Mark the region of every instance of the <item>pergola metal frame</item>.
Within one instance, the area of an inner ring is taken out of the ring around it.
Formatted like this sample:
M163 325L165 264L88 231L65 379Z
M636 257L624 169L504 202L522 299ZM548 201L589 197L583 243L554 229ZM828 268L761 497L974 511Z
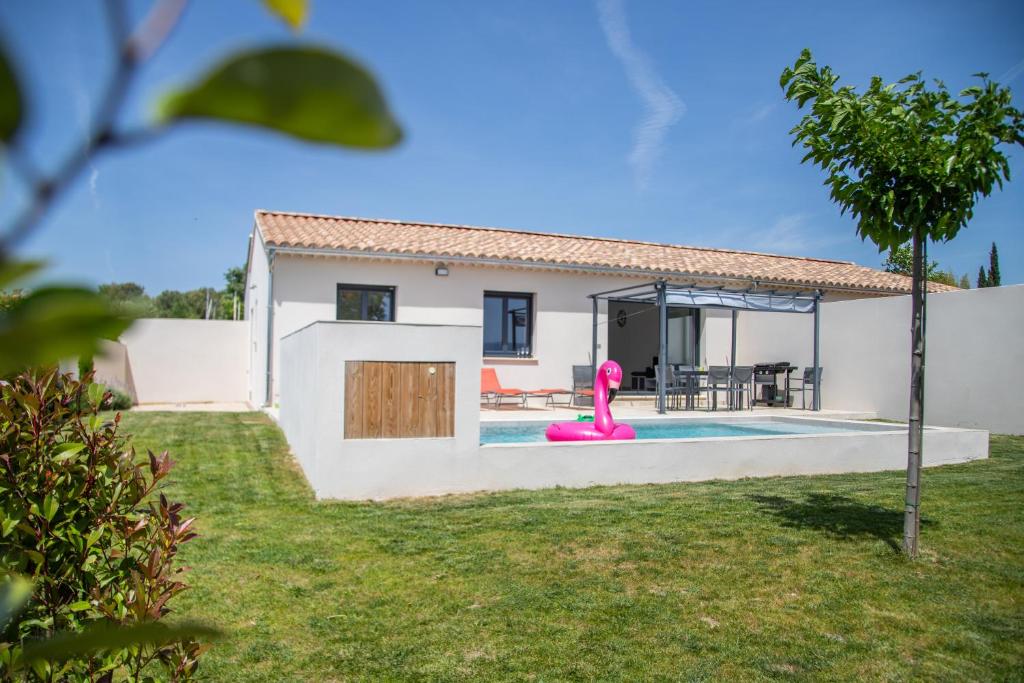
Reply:
M737 340L736 324L739 311L813 314L813 368L820 368L820 302L823 297L821 290L803 291L783 291L762 289L755 286L745 289L735 289L670 283L663 278L655 281L591 294L593 316L591 365L592 373L596 375L598 339L598 302L611 300L656 305L659 310L659 342L658 413L666 413L666 396L665 379L667 375L668 308L726 309L731 311L731 342L730 369L735 368ZM820 371L815 371L812 410L820 411Z

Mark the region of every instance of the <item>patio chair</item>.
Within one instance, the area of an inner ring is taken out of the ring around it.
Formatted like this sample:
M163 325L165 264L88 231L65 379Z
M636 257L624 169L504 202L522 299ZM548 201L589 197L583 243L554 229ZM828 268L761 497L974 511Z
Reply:
M747 399L748 409L753 410L754 370L753 366L735 366L732 373L729 392L730 396L730 405L732 408L742 410L744 395Z
M811 394L812 408L814 403L815 379L814 367L805 367L802 377L790 381L789 393L792 394L799 392L801 395L801 408L806 410L806 396L808 392ZM817 367L817 377L819 385L823 374L823 367Z
M588 407L593 407L593 369L591 365L572 365L573 381L573 385L569 405L571 406Z
M669 365L669 376L666 378L665 385L666 409L676 409L678 406L678 396L680 387L677 381L673 366ZM660 372L660 366L654 366L655 374L655 389L657 389L661 377Z
M719 392L725 392L728 398L730 394L730 366L709 366L706 384L699 390L707 395L707 410L717 410L717 396Z
M700 384L700 377L695 373L696 369L694 365L673 365L674 380L676 388L677 408L679 397L685 400L685 409L694 409L696 406L696 401L701 389Z
M495 408L500 408L502 399L503 398L515 397L519 399L520 404L525 407L527 394L524 390L513 388L506 388L502 387L498 379L494 368L481 368L481 397L487 403L493 400Z

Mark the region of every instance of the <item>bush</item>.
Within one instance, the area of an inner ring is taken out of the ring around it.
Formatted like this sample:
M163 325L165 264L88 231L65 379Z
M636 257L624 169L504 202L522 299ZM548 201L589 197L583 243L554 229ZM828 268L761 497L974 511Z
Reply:
M104 404L102 408L110 410L127 410L131 408L133 404L132 400L128 394L116 388L109 388L108 393L109 399Z
M54 371L24 374L0 384L0 573L32 576L35 592L25 609L7 625L0 639L0 677L18 664L25 645L61 632L78 632L98 626L122 627L157 622L169 613L169 601L186 588L175 560L180 544L194 538L193 519L182 519L182 504L169 501L158 489L173 465L168 453L139 458L119 429L120 413L110 419L99 414L99 407L112 397L100 384L81 383ZM110 648L97 655L81 655L59 664L37 662L25 673L43 680L135 680L162 672L169 680L186 680L194 673L202 647L192 639L178 642Z

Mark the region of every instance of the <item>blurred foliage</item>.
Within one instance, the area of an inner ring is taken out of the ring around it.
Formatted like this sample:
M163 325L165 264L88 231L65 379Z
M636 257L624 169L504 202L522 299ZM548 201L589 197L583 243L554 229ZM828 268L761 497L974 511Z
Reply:
M231 56L194 85L167 95L160 105L160 118L166 122L188 119L206 119L248 124L274 130L308 141L370 149L391 147L401 141L402 133L374 79L364 68L347 56L321 48L284 46L258 49Z
M0 296L0 376L34 366L50 364L62 358L95 355L101 339L115 339L130 325L130 319L119 314L105 299L95 292L81 287L45 285L34 289ZM23 282L42 268L39 262L0 260L0 292Z
M20 126L22 118L22 103L21 90L18 83L17 78L4 50L0 47L0 139L6 144L13 138Z
M0 529L0 573L33 577L32 598L8 624L0 644L0 665L9 672L26 665L25 675L43 680L91 680L103 672L121 672L136 681L150 665L162 669L171 680L186 680L194 673L202 647L192 637L119 647L116 640L106 639L99 655L88 648L61 653L56 647L87 643L70 636L53 640L57 633L105 629L154 624L170 612L169 601L186 588L176 558L180 545L194 538L193 519L182 516L183 504L170 501L158 490L174 464L166 452L137 457L127 438L119 432L120 413L111 419L99 413L113 398L103 385L51 370L27 372L0 386ZM45 648L40 640L52 640Z
M58 197L65 193L100 151L148 142L168 133L179 120L202 119L258 126L309 141L368 150L395 146L403 135L372 75L349 57L319 46L260 47L231 55L194 84L164 97L159 124L124 132L117 122L140 66L172 32L185 4L156 0L140 30L133 29L125 0L105 2L116 59L84 139L62 157L46 160L47 176L30 166L20 131L30 125L23 86L4 45L0 43L0 154L4 169L19 173L26 188L24 205L0 234L0 378L25 371L13 380L0 380L0 462L0 621L0 678L26 677L41 680L186 680L194 674L202 648L195 638L212 634L208 629L183 625L168 627L158 621L169 612L168 601L184 588L174 559L180 544L192 538L191 521L181 519L181 504L169 502L156 488L172 466L166 452L140 464L117 429L120 415L109 421L97 413L101 407L124 405L128 397L52 371L29 371L72 357L91 359L102 339L116 339L136 317L164 312L187 317L215 317L244 296L244 271L231 269L226 288L161 293L154 301L135 283L111 283L95 291L67 285L28 285L42 264L17 258L15 249L38 228ZM262 4L296 31L308 20L306 0L265 0ZM34 586L18 575L32 576Z
M277 15L294 30L300 30L304 25L308 17L308 2L305 0L263 0L265 6L273 13Z

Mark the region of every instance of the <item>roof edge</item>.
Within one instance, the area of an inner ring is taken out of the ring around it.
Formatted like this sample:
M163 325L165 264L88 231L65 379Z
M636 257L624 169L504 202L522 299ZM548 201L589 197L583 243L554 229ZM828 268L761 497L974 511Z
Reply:
M627 275L639 277L692 278L715 281L745 282L759 285L817 289L885 295L910 295L910 289L853 286L848 284L828 284L819 282L770 279L678 271L652 270L606 266L596 266L540 261L516 260L480 257L457 256L422 252L418 253L353 250L343 249L274 244L275 251L282 254L305 255L317 255L385 260L428 261L496 266L503 266L612 275Z
M397 225L407 225L464 230L479 230L570 239L576 239L623 244L636 244L656 247L693 250L729 254L737 254L846 265L859 265L852 261L780 254L765 252L697 246L610 237L604 237L490 226L477 226L462 224L441 223L407 220L374 218L301 212L277 211L265 209L256 209L254 213L255 221L259 223L259 217L264 214L348 221L359 221Z

